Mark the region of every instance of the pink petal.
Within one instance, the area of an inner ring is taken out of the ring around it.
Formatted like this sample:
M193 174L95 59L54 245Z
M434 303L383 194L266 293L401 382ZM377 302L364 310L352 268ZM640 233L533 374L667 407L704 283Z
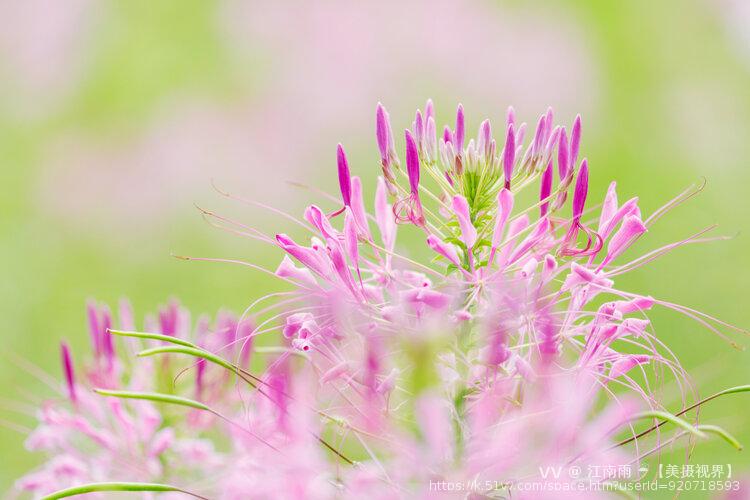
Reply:
M436 252L444 257L457 267L461 267L460 259L454 246L444 242L441 239L434 235L428 235L427 242L428 246Z
M475 244L477 240L477 231L471 221L470 212L470 208L466 199L460 195L455 195L452 200L452 208L457 217L462 235L462 241L466 244L467 248L472 248Z

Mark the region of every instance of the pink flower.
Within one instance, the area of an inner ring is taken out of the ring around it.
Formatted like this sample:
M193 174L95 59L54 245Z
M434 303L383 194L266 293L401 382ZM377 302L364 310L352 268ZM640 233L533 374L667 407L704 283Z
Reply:
M273 238L251 228L253 235L284 252L275 273L249 262L240 263L280 278L285 288L260 297L239 318L222 311L213 324L203 316L192 329L187 312L173 301L145 326L147 333L122 333L153 347L140 354L144 365L126 363L110 332L111 312L91 302L88 311L94 357L85 379L76 379L69 349L63 344L64 399L42 407L39 428L28 438L28 448L49 454L49 462L18 485L37 493L81 482L166 478L180 486L201 485L201 494L218 498L444 497L431 484L503 481L521 498L543 498L520 487L528 481L544 481L561 490L579 480L572 467L600 467L616 471L648 459L651 452L688 434L703 439L701 427L669 416L681 429L671 436L659 425L638 437L632 420L660 418L673 407L649 384L664 373L673 374L679 388L691 386L677 359L659 339L647 315L657 305L677 310L714 332L734 327L694 310L618 288L619 275L680 244L673 244L628 262L621 258L653 221L683 199L679 197L650 217L642 217L636 197L619 206L613 183L597 209L597 193L590 190L588 160L576 167L581 138L581 120L576 117L569 139L564 128L554 126L551 109L540 116L533 139L525 144L525 126L509 108L504 149L498 155L490 121L482 121L477 138L466 141L464 108L459 104L453 131L448 125L437 143L434 106L430 100L405 133L406 176L394 174L397 158L387 111L378 103L375 135L383 173L374 195L374 215L367 214L362 181L352 175L342 146L337 148L337 169L343 206L333 213L311 204L298 221L309 247L280 232ZM397 222L415 226L425 237L397 241ZM101 397L87 390L91 385L130 391ZM368 219L375 219L380 239L372 235ZM594 481L599 486L615 478L610 474ZM544 467L565 471L548 478ZM505 494L500 485L485 494ZM650 452L651 430L659 433ZM552 172L556 152L559 180ZM567 194L575 179L569 210ZM194 379L182 374L195 368Z

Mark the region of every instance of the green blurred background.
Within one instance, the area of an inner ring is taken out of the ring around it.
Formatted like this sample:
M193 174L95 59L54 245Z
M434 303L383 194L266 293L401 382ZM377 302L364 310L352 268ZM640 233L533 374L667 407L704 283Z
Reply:
M0 470L0 492L37 460L22 450L24 435L14 427L34 424L22 403L50 393L17 359L24 359L59 377L58 340L66 337L79 353L88 349L83 305L90 296L112 304L127 295L140 316L175 295L196 314L226 307L239 311L268 287L265 277L237 266L178 261L171 254L245 258L273 267L279 256L271 249L209 227L194 208L197 203L269 230L287 230L289 224L258 209L226 201L210 186L212 181L234 193L295 211L316 195L287 185L287 179L334 190L334 144L345 143L355 173L374 178L378 170L374 134L374 108L379 99L389 107L396 130L411 123L413 110L432 96L441 122L451 121L456 102L463 101L473 130L485 116L499 123L509 103L530 123L551 104L566 124L580 111L584 122L583 154L591 160L592 199L601 198L610 179L617 179L622 199L638 194L646 214L703 176L709 181L703 195L659 222L639 246L640 251L684 237L713 222L733 240L686 247L621 280L625 288L691 306L748 328L750 201L746 191L750 175L750 3L746 0L668 0L504 2L288 2L181 0L139 1L58 0L0 1L0 289L2 349L0 364L0 448L5 459ZM688 320L660 310L653 315L657 332L691 370L701 393L750 381L750 358ZM708 406L703 414L750 444L749 400L736 395ZM697 448L693 463L729 463L750 472L750 457L714 440Z

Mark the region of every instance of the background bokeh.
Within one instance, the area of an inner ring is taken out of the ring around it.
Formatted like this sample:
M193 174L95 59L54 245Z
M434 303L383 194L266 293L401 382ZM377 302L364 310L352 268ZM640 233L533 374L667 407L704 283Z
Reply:
M83 305L90 296L111 303L127 295L141 315L175 295L196 313L227 307L238 311L263 293L265 277L237 266L179 261L170 254L247 258L273 267L279 256L271 249L211 228L193 205L211 207L268 230L286 228L286 221L254 207L228 202L211 185L294 212L317 195L285 181L334 190L334 144L345 143L355 173L374 177L378 170L373 111L378 100L387 104L396 129L411 122L413 110L432 96L441 122L450 121L457 102L463 102L473 130L485 116L500 122L509 103L530 123L551 104L566 124L580 111L584 121L583 154L590 158L593 198L601 198L610 179L616 178L623 199L637 193L647 213L704 176L708 182L704 194L659 222L641 244L643 249L684 237L715 221L732 240L684 248L625 278L628 288L695 307L747 328L750 324L749 292L750 216L750 3L746 0L670 0L501 2L432 0L401 2L189 0L133 1L89 0L0 0L0 336L0 455L0 492L36 462L35 456L22 452L23 427L34 423L25 404L50 394L36 369L58 376L58 339L66 337L79 352L87 349ZM666 312L656 312L656 330L692 372L701 393L750 381L750 358L688 320ZM748 399L735 395L706 408L704 414L750 444ZM694 463L719 463L750 471L750 458L714 440L697 448Z

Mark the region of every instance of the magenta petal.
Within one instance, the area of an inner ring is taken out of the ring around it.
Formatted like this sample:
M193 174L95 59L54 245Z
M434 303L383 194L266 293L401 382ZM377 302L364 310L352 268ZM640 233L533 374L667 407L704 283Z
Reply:
M515 158L515 148L516 150L514 128L513 124L509 124L507 132L506 141L503 154L503 169L505 180L505 189L509 189L512 176Z
M377 143L381 158L381 160L384 164L388 164L389 154L389 133L390 127L385 109L380 102L378 103L376 111L376 135Z
M275 272L277 276L295 281L301 284L314 286L317 284L315 279L309 269L296 267L293 263L288 255L285 255Z
M608 264L627 249L639 236L646 232L647 228L637 215L630 215L625 218L619 230L610 240L607 249L607 254L604 260L599 267L602 268Z
M283 233L276 235L276 240L280 247L301 263L324 278L328 278L328 274L329 270L327 265L323 262L318 254L313 249L300 246L290 237Z
M417 195L418 193L418 188L420 177L420 165L418 152L415 140L412 134L409 130L405 130L406 150L406 158L407 172L409 180L411 193Z
M575 223L578 223L582 215L588 191L588 178L589 176L587 160L585 158L581 165L579 173L576 182L572 205L573 217Z
M431 118L435 119L435 115L434 104L432 100L433 99L428 99L425 106L425 112L424 116L425 124Z
M508 220L514 204L514 198L512 193L507 189L502 189L498 194L497 203L498 205L495 224L492 241L492 248L498 248L502 240L504 228Z
M444 257L453 264L458 267L460 267L460 259L454 246L444 242L441 239L434 235L428 235L427 242L428 246L436 252Z
M532 144L532 154L537 155L541 154L545 139L547 130L546 129L546 122L545 115L542 115L539 120L537 126Z
M512 105L507 108L506 117L507 125L515 125L516 120L515 111Z
M613 362L610 370L609 377L613 379L617 378L625 374L638 365L647 363L651 360L651 356L645 355L623 355L617 361Z
M357 176L353 176L351 180L352 193L351 198L351 209L355 219L359 233L363 235L366 239L371 239L371 235L365 207L361 179Z
M443 132L443 139L444 143L449 144L451 144L453 140L453 135L451 131L449 126L445 125Z
M600 236L604 239L606 239L620 222L622 220L629 215L635 215L640 217L640 211L638 205L638 198L634 197L627 201L608 218L600 228Z
M553 179L552 163L551 159L541 177L540 190L540 194L539 199L543 202L540 207L540 216L543 217L547 214L549 205L549 200L545 201L551 194Z
M456 121L456 126L455 130L454 139L456 150L456 152L460 157L463 153L464 144L465 138L465 124L464 111L463 107L460 103L457 108Z
M513 251L509 259L507 264L510 265L514 263L524 256L530 249L541 241L549 230L550 226L549 218L544 217L537 225L534 231L523 240Z
M415 288L402 293L400 297L407 302L413 304L423 304L435 309L443 309L449 306L452 298L448 295L428 288Z
M305 219L321 233L324 238L333 238L337 237L338 233L329 222L328 218L319 207L315 205L311 205L305 209L304 215Z
M567 135L565 129L561 127L558 142L558 171L559 177L562 183L567 178L570 166Z
M600 235L604 227L618 209L618 200L616 190L616 182L612 181L609 186L600 211L600 216L598 228ZM603 234L602 238L606 238Z
M102 350L102 342L98 317L98 312L96 303L93 301L88 301L86 305L86 309L89 329L93 351L96 356L99 356Z
M580 115L577 115L575 120L571 131L570 148L570 165L575 165L578 157L581 137L581 119Z
M387 187L384 178L379 177L375 200L375 219L381 234L381 238L386 250L392 251L395 243L396 227L395 219L393 215L392 208L387 201Z
M338 144L337 149L337 153L338 175L341 194L345 206L349 206L351 203L351 177L347 159L345 153L341 144Z
M353 214L350 210L347 210L345 214L344 235L345 248L350 261L358 270L359 266L359 255L358 240L357 233L358 235L357 223Z
M466 244L467 248L471 248L475 245L477 238L477 231L471 222L470 209L467 201L462 195L455 195L452 200L452 204L453 210L457 217L461 229L462 237L462 241Z
M71 352L69 347L66 342L61 342L60 346L61 350L62 365L69 397L74 403L77 398L76 396L75 379L74 369Z
M628 301L618 301L614 302L614 309L623 314L627 314L644 311L651 309L655 303L655 300L649 296L641 296Z

